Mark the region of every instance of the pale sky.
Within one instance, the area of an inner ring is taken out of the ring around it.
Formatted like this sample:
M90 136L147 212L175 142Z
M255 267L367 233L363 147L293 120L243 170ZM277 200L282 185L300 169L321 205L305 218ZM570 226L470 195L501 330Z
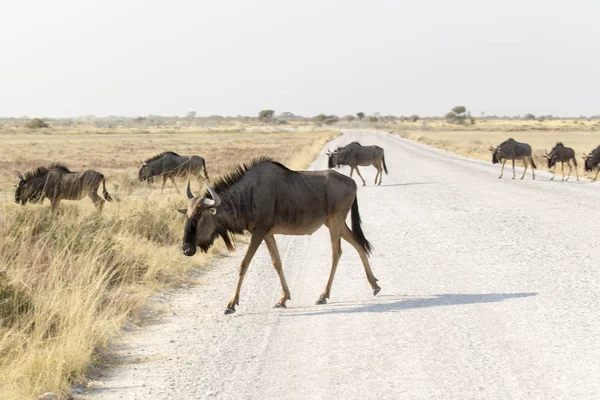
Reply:
M529 113L571 116L600 114L600 0L502 0L336 1L232 0L218 1L180 0L163 1L3 0L0 5L0 116L73 117L83 115L182 115L193 110L200 115L256 115L262 108L311 116L321 113L344 115L358 112L403 115L442 116L454 105L464 105L477 116L485 114L512 115Z

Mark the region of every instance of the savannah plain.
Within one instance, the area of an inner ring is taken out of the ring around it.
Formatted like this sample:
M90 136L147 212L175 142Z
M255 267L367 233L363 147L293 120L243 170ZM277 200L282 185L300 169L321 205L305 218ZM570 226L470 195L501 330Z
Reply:
M119 338L125 324L143 325L145 319L160 312L159 306L149 306L148 299L160 292L181 285L198 283L189 276L190 270L203 268L211 257L217 257L226 250L220 244L207 255L185 258L180 251L183 217L175 210L186 206L185 181L178 181L179 194L168 181L163 195L159 194L161 181L155 180L151 188L137 180L139 162L169 149L183 155L197 154L205 158L211 180L240 163L259 155L269 155L293 169L302 169L308 166L329 140L339 135L340 129L364 128L381 130L470 157L490 161L489 145L495 146L510 137L532 145L538 169L547 169L542 155L559 140L576 150L580 178L584 179L581 155L600 145L600 121L586 119L544 121L506 120L478 120L472 125L451 124L440 120L420 120L413 122L398 120L371 122L343 121L327 126L306 122L281 127L262 124L216 124L211 127L146 126L142 129L126 127L103 128L84 124L74 127L55 126L34 130L18 126L1 126L0 133L2 156L0 160L0 251L0 391L3 399L34 399L44 392L52 392L68 399L74 384L84 383L90 366L106 365L108 344ZM20 206L14 203L13 190L17 171L23 172L52 162L62 162L75 171L94 169L105 174L108 190L117 201L105 205L103 214L96 213L90 200L86 198L78 202L62 202L58 215L51 215L49 204ZM199 183L192 180L193 192L201 191ZM561 178L559 165L556 178ZM510 176L510 164L505 172Z

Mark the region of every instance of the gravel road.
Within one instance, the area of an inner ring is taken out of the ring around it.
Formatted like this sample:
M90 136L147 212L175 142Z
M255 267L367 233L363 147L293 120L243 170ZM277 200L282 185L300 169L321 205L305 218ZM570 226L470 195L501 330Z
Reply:
M376 246L370 262L383 290L374 298L358 256L345 242L329 305L314 305L328 278L331 253L328 231L323 229L308 237L277 236L292 299L286 309L272 309L280 295L279 281L264 245L259 249L246 276L237 313L227 316L222 313L233 291L244 249L214 261L211 270L201 277L202 285L184 290L171 299L174 316L131 335L118 352L126 363L108 372L88 399L599 399L600 394L600 183L549 181L550 174L541 171L535 180L511 180L508 166L503 180L497 179L500 167L448 153L383 133L349 130L329 144L327 149L355 140L384 147L389 172L379 187L373 185L375 168L360 168L369 186L359 188L358 197L365 235ZM326 169L326 157L320 154L311 168Z

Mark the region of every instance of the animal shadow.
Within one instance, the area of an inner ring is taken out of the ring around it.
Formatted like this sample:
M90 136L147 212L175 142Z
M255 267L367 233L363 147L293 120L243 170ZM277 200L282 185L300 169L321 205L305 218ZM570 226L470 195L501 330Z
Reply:
M400 296L405 298L389 302L383 302L372 304L363 304L356 306L351 306L352 303L343 302L337 303L330 303L321 310L310 308L311 311L303 312L294 312L281 314L287 316L310 316L340 314L367 313L392 312L398 312L406 310L446 306L500 302L507 300L534 296L538 293L530 292L524 292L520 293L499 293L477 294L438 294L426 297ZM387 296L394 299L399 296ZM386 296L379 296L385 298Z

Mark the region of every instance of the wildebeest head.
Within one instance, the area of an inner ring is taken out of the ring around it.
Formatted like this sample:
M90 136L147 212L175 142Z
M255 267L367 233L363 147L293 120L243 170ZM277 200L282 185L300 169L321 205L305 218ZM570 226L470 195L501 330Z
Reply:
M547 159L548 164L548 168L549 168L553 167L556 163L557 159L557 154L556 156L555 151L556 147L552 149L550 153L549 154L546 150L545 154L545 158Z
M18 172L18 182L15 186L15 202L25 206L27 202L38 203L42 198L42 191L38 188L29 180L24 178L20 172Z
M139 181L144 181L150 183L154 182L153 181L153 176L149 166L147 162L141 161L140 164L140 169L138 173L138 177Z
M587 171L592 171L598 164L594 165L593 158L593 152L589 154L584 153L583 155L584 165L584 170Z
M186 221L185 225L182 249L185 256L193 256L196 252L196 248L200 247L203 252L207 252L210 248L218 236L222 236L229 248L231 245L226 231L222 232L217 229L217 223L215 215L221 202L219 195L205 183L208 194L202 197L195 197L191 191L190 184L188 180L187 191L187 196L190 202L188 208L179 210L181 213L186 215Z
M330 151L326 153L328 157L328 168L332 169L330 168L338 167L339 163L339 156L336 150L332 152Z
M499 152L500 148L496 147L490 146L489 150L492 151L492 160L493 164L496 164L500 162Z

